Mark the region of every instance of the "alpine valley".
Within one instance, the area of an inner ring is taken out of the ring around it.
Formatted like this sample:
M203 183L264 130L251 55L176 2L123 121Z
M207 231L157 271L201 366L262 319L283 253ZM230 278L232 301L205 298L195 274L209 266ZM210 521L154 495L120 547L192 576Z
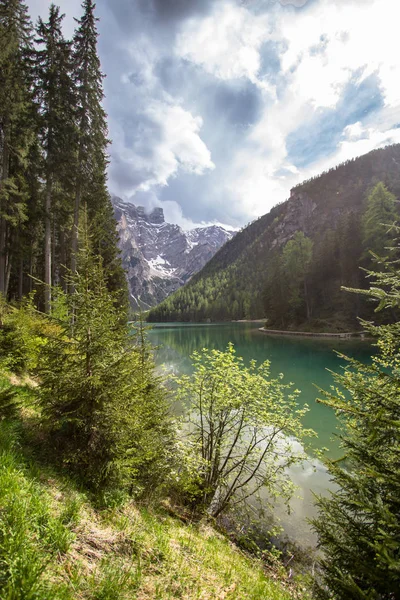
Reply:
M365 269L373 268L371 251L381 256L385 255L393 237L388 228L398 217L398 199L400 195L400 143L376 150L338 166L293 188L288 200L274 207L271 211L250 224L220 249L201 271L186 285L150 312L148 321L216 321L267 318L269 326L278 329L298 329L324 331L340 331L359 328L358 316L366 319L375 318L373 305L357 295L343 292L341 287L368 288L368 278Z
M196 273L201 270L204 266L225 243L232 238L234 233L216 225L201 227L186 231L177 225L165 222L163 208L155 208L147 213L143 207L126 202L117 197L113 197L112 201L119 234L122 263L128 280L131 308L147 309L159 303L186 283Z

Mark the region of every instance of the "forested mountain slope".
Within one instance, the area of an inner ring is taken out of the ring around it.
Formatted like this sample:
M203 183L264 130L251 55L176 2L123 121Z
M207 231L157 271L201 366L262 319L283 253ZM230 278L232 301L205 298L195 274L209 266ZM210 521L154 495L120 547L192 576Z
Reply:
M295 326L342 329L357 326L357 316L368 317L372 309L357 297L340 291L340 286L363 286L365 277L359 266L370 266L369 249L378 250L376 238L385 239L387 229L380 224L394 222L397 212L396 198L400 197L400 145L392 145L346 162L293 188L289 199L246 227L227 243L189 283L149 313L148 321L183 321L222 320L267 317L271 326L286 328ZM378 186L376 199L368 203L367 197L380 181L385 185Z

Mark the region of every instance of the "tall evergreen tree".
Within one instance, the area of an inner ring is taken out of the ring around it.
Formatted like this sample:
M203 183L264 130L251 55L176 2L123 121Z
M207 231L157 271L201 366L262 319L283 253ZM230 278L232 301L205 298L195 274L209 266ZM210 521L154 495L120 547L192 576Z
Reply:
M115 301L116 292L108 292L102 258L94 253L84 234L83 236L76 273L71 275L76 294L61 294L55 303L52 319L59 327L58 332L53 332L42 352L40 368L41 385L39 392L43 408L52 432L52 439L66 464L85 479L86 484L98 489L108 485L121 485L132 491L145 484L153 483L160 478L166 458L167 444L172 435L166 401L153 373L152 362L142 337L134 336Z
M286 321L289 313L289 302L288 291L289 287L281 253L277 250L271 256L268 263L268 270L266 283L264 291L264 308L267 319L267 326L270 324L284 329L286 325Z
M74 118L74 98L71 74L71 44L64 39L62 32L62 23L64 15L60 14L60 9L51 3L47 24L40 17L37 28L38 37L36 41L40 48L36 53L36 98L38 103L40 119L39 124L40 137L44 154L43 167L45 186L45 204L44 208L45 228L45 248L44 252L45 266L44 278L45 288L45 311L50 313L51 287L54 282L54 268L52 264L55 244L54 191L67 193L68 185L74 165L74 137L75 133Z
M32 32L26 6L21 0L0 0L0 293L7 295L12 265L12 250L16 245L16 230L25 218L25 204L27 193L24 175L29 149L33 139L33 130L31 118L31 76L29 70L29 60L32 50Z
M78 25L74 38L74 80L77 92L78 152L78 160L76 180L74 216L72 235L71 271L75 273L78 244L79 215L82 199L90 206L94 200L94 195L100 191L105 192L108 138L107 133L106 115L102 103L104 97L103 88L103 75L97 51L97 19L94 13L96 4L91 0L84 0L82 6L84 13L81 19L77 21Z
M293 238L284 247L282 256L283 260L284 268L290 281L290 302L295 310L304 303L306 310L306 316L308 320L311 315L311 306L308 287L308 279L312 258L313 243L311 239L305 236L302 231L297 231Z
M344 453L342 461L327 461L328 468L338 489L327 497L318 499L319 517L314 523L324 555L322 560L323 578L317 590L317 597L322 599L349 600L395 600L400 598L400 438L400 323L377 326L363 322L363 326L377 339L378 352L370 366L345 357L348 365L342 374L335 374L336 392L325 392L323 402L337 411L343 426L341 440ZM400 307L400 287L399 262L389 263L383 261L381 272L371 273L372 283L370 290L362 290L363 294L379 303L378 310L386 307L392 310Z
M368 195L366 209L362 217L362 239L364 250L364 256L370 259L370 251L381 256L387 255L387 247L393 238L393 234L388 231L391 225L397 221L398 217L398 211L396 207L396 198L387 188L382 182L379 182Z
M119 290L120 294L118 302L127 306L127 284L118 254L116 227L110 198L106 186L107 178L106 171L108 162L107 147L109 143L106 116L102 103L104 98L103 85L103 75L97 49L98 32L95 11L96 6L93 0L83 0L83 15L78 24L73 41L74 53L74 79L77 95L78 152L76 174L74 215L71 240L71 271L75 272L78 247L79 215L82 204L86 206L93 237L93 247L103 258L108 287L112 290Z

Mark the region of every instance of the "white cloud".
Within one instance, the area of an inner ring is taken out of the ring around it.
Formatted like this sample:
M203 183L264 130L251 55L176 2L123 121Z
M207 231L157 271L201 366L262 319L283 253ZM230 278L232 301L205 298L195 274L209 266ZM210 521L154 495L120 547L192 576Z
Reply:
M269 101L260 120L247 135L235 154L230 168L222 171L218 185L220 194L230 198L230 211L252 217L265 213L271 206L288 197L291 186L343 160L363 153L399 137L397 131L386 131L400 117L398 107L400 99L400 65L398 54L393 47L393 40L397 39L397 19L393 18L393 0L374 0L362 3L334 3L329 0L323 0L302 11L275 11L267 16L251 14L251 4L239 6L228 1L218 6L209 17L188 22L178 37L175 50L179 56L202 66L204 70L221 79L226 80L244 77L270 91ZM357 76L359 84L372 73L378 73L386 103L385 127L371 124L366 129L358 122L345 128L343 140L331 156L320 160L317 155L314 164L300 171L288 161L286 142L288 136L309 119L315 109L335 108L347 84ZM260 79L261 51L263 43L268 40L282 42L280 80L279 99L272 84ZM390 116L386 110L392 106Z
M152 127L148 128L145 124L137 133L135 141L127 143L124 128L117 122L110 121L114 135L113 148L120 160L129 168L142 175L142 180L135 185L129 190L128 194L143 191L149 191L155 186L166 186L170 178L176 176L179 171L201 175L207 170L214 169L215 165L212 161L210 152L200 136L202 121L201 117L196 117L178 105L174 105L167 102L154 101L142 112L159 131L151 143Z
M236 154L227 180L221 183L234 199L233 206L240 207L251 216L263 215L275 204L286 199L292 186L339 163L387 144L400 142L400 130L393 126L400 121L400 57L394 46L394 41L398 39L397 26L400 9L392 0L376 0L365 3L335 3L323 0L303 12L282 13L274 12L277 19L274 38L284 41L280 75L287 80L280 90L279 99L265 107L263 116L253 128ZM365 126L358 122L350 124L344 129L342 140L330 156L321 159L316 155L314 163L299 172L288 160L286 143L287 137L308 120L316 109L336 108L345 86L357 74L357 84L372 73L377 73L384 96L385 108L370 118ZM284 170L286 174L279 176L274 173Z
M365 137L366 133L360 121L359 121L355 123L347 126L344 130L343 134L346 140L351 141L357 141Z
M260 54L260 48L269 35L269 21L267 17L257 17L248 11L245 7L226 2L217 6L211 15L199 21L194 19L189 22L178 37L175 49L176 54L201 66L208 72L223 80L245 77L257 83L261 63Z
M320 0L308 3L304 0L283 0L271 4L271 11L261 15L251 11L259 3L250 1L239 4L236 0L219 0L207 17L195 18L180 22L175 43L167 36L160 44L144 24L142 34L135 33L132 39L115 39L104 18L102 22L102 38L113 37L108 43L121 46L121 65L115 66L121 86L116 90L106 88L116 79L111 75L105 85L110 101L110 129L114 151L126 170L138 173L138 182L126 186L125 192L156 190L181 173L192 173L199 176L199 202L209 209L215 198L224 198L224 207L232 223L235 218L248 219L265 213L276 203L287 198L293 185L338 163L388 143L400 142L400 130L393 127L400 122L400 65L398 35L400 5L393 0ZM264 106L260 120L250 129L244 127L241 139L228 135L217 122L213 133L208 123L207 146L201 136L202 124L212 114L203 113L195 98L187 107L184 99L170 96L162 88L156 66L161 59L173 54L201 67L201 71L224 82L241 78L249 80L263 90ZM360 83L372 73L376 74L385 106L367 119L355 114L354 123L346 122L338 145L329 156L315 156L314 162L305 169L291 164L287 149L288 136L310 119L316 111L336 108L346 86L351 81ZM281 69L270 80L262 71L262 52L265 41L277 42ZM68 14L67 26L69 36L73 29L72 16L81 14L80 0L60 0L61 9ZM51 0L27 0L32 16L46 16ZM212 169L215 189L206 200L202 200L200 175L206 176ZM212 157L221 156L226 139L238 139L237 147L227 146L226 155L232 157L230 164L214 164ZM177 199L165 208L177 222L185 225L188 215L183 216ZM136 117L137 125L126 125L128 110ZM141 122L142 115L154 126L154 131ZM137 74L141 82L132 83L131 76ZM104 0L98 0L99 8L106 10ZM283 9L290 4L303 10Z
M236 207L238 211L244 205L249 216L254 218L268 212L272 206L287 199L291 188L301 182L311 177L316 176L342 162L360 156L383 146L400 142L400 129L396 128L383 132L375 131L370 128L362 129L358 126L354 128L346 128L347 138L340 143L335 153L330 156L315 161L309 168L297 171L290 165L286 165L280 161L266 160L260 155L252 155L247 152L242 152L237 155L235 163L232 169L232 181L224 183L232 199L232 206ZM273 175L273 169L279 165L280 168L285 168L293 173L283 177Z
M146 112L149 117L162 128L162 136L160 142L153 148L153 157L158 166L155 170L156 176L155 180L144 183L140 189L149 189L151 184L167 185L169 178L177 173L178 169L200 175L207 169L212 169L216 166L212 163L210 151L201 139L199 134L202 126L202 117L195 117L180 106L157 102L149 106Z
M400 75L400 65L395 42L398 38L397 23L400 16L400 6L392 0L377 0L373 2L353 3L340 3L323 0L305 12L295 13L290 17L283 15L279 24L280 36L287 40L288 48L282 58L282 69L285 74L300 61L300 65L295 72L292 84L299 96L299 100L309 100L316 106L334 106L339 97L341 88L348 80L351 73L363 67L363 78L378 70L385 94L387 104L397 103L400 99L400 91L397 83ZM310 53L310 49L316 49L322 42L326 45L319 53Z
M182 209L178 203L174 201L163 201L158 204L163 208L166 222L175 223L182 227L185 231L189 231L195 228L200 227L204 227L214 225L220 226L232 231L236 229L216 221L203 221L196 223L192 220L185 217L183 213Z

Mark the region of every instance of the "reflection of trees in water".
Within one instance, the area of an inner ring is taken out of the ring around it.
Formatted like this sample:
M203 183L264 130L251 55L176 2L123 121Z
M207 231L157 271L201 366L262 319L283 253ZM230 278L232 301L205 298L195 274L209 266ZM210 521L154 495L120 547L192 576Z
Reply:
M185 372L189 371L190 361L186 361L194 351L204 348L222 350L226 348L229 342L233 343L239 355L243 357L246 363L253 358L261 362L267 359L272 361L272 373L283 371L287 377L293 379L293 375L308 369L317 373L319 369L323 370L338 362L333 352L334 349L358 358L370 355L370 346L364 342L352 343L335 340L315 340L296 338L266 336L258 331L258 325L238 324L230 323L219 325L177 326L154 329L150 334L150 340L156 345L160 346L157 352L157 361L158 365L163 359L167 363L171 363L171 353L178 363L182 363Z
M292 337L268 336L258 331L259 324L231 323L213 325L169 325L165 327L155 328L150 332L149 340L158 347L156 354L156 362L158 366L164 365L166 373L187 374L192 372L190 356L194 351L204 348L225 350L229 342L233 343L238 355L243 357L245 365L253 358L260 363L266 360L271 360L271 373L274 377L283 372L285 382L292 381L302 392L299 398L300 403L308 403L311 409L305 419L305 425L316 430L320 438L314 442L316 447L328 447L332 449L334 457L341 455L336 443L331 440L336 427L336 416L326 407L315 402L318 393L313 383L327 390L333 381L327 369L338 371L342 362L334 353L334 349L365 362L370 362L371 347L368 342L315 339Z
M155 349L155 360L157 373L161 376L171 374L177 374L175 375L190 373L191 371L191 362L189 356L183 356L180 350L163 340L162 342L158 342Z
M191 326L182 326L154 329L150 335L150 340L155 344L161 346L157 352L157 364L164 357L166 357L166 362L170 362L171 354L166 350L167 346L171 352L175 351L177 357L180 356L180 362L184 361L195 351L203 348L224 350L230 341L237 347L241 356L248 360L252 358L258 359L258 353L255 347L252 329L248 326L237 326L230 324L225 325Z

